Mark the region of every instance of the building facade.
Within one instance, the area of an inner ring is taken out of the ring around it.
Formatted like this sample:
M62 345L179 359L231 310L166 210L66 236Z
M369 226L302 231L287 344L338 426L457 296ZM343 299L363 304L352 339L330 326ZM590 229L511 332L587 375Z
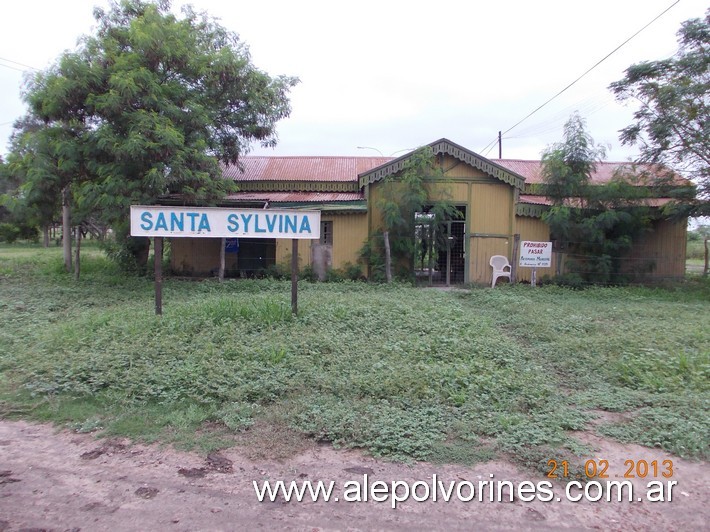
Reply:
M342 269L359 263L361 250L370 237L382 232L382 215L379 210L385 179L397 177L410 157L410 153L397 158L377 157L243 157L240 167L229 167L224 170L224 178L234 180L240 190L225 199L224 206L258 208L289 208L321 211L321 237L319 241L302 241L299 245L299 267L310 266L321 277L328 268ZM505 255L512 263L516 240L550 241L550 230L540 217L551 203L540 193L541 161L499 160L487 159L446 139L441 139L430 144L444 177L442 181L427 184L431 201L444 198L456 206L461 216L447 224L447 249L439 249L433 262L429 257L414 265L418 275L432 282L471 283L490 284L492 272L489 262L492 255ZM229 277L246 277L261 274L278 265L288 265L291 255L291 240L231 240L179 238L171 241L171 270L178 275L213 276L220 266L220 247L226 244L225 269ZM632 277L643 276L643 280L683 278L685 268L686 220L672 221L658 219L653 229L636 242L624 261L624 267ZM591 181L600 184L609 181L624 163L599 163ZM538 271L538 276L564 273L564 250L558 249L553 255L553 266ZM529 281L531 272L527 267L516 271L518 281ZM660 207L667 199L655 197L656 206Z

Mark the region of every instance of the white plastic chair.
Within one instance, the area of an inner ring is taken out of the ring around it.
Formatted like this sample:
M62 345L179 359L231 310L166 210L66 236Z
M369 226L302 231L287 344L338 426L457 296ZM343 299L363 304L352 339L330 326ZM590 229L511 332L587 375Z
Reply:
M493 274L491 287L494 288L497 280L500 277L507 277L510 282L511 274L511 266L506 256L495 255L491 257L489 264L493 269Z

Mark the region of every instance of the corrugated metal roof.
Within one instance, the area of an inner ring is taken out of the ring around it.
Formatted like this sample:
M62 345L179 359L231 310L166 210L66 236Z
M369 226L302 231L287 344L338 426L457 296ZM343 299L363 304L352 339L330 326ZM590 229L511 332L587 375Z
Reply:
M382 157L338 156L245 156L240 159L243 172L235 165L222 167L224 177L240 182L268 181L299 182L358 182L359 175L402 158ZM543 184L541 160L490 159L489 162L525 178L525 184ZM652 172L656 176L667 170L649 165L634 165L628 162L601 162L596 164L596 169L592 176L592 183L604 183L610 181L618 171ZM673 180L678 184L690 184L687 180L676 174Z
M230 194L227 199L231 201L265 201L276 203L287 203L298 202L321 203L363 201L364 201L364 195L356 192L352 193L320 192L267 192L238 192Z
M534 195L521 195L519 197L518 203L541 205L553 205L552 200L544 196ZM665 205L674 200L670 198L644 198L642 199L634 200L633 203L643 205L650 207L659 207ZM579 198L565 200L565 203L569 205L579 206Z
M592 183L600 184L611 181L617 173L629 173L640 174L644 172L653 172L653 176L661 176L663 171L668 172L668 170L658 166L637 164L626 162L598 162L591 176ZM542 162L537 160L494 159L492 161L511 170L525 177L526 184L542 184ZM673 176L674 180L677 184L689 184L689 182L675 173Z
M524 195L520 194L518 202L523 203L541 205L552 205L552 201L547 198L543 196L529 195Z
M243 172L235 165L223 167L223 176L239 182L250 181L305 181L328 182L357 182L359 174L386 163L393 159L389 157L323 156L274 157L268 156L246 156L239 159L243 168Z

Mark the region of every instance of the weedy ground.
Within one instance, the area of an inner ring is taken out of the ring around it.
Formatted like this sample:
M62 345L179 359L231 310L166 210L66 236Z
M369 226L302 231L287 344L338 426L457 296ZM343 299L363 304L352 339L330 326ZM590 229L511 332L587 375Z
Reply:
M469 464L503 455L527 467L547 470L546 461L552 456L574 461L589 452L575 437L576 431L590 430L618 440L659 447L683 457L708 460L710 436L710 282L699 277L664 287L591 288L578 291L555 287L506 286L453 291L351 282L333 283L299 283L299 316L290 315L290 283L270 280L204 281L165 280L163 317L154 316L152 280L121 274L96 248L86 247L80 281L62 271L60 250L15 246L0 249L0 416L51 421L74 429L209 450L236 444L256 452L286 456L316 441L361 448L375 455L395 459Z

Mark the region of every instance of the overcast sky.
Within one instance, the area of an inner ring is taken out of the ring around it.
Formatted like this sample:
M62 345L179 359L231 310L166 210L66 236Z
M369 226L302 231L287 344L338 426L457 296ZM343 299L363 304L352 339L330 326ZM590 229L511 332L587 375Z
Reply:
M488 157L497 157L497 148L485 150L500 130L507 130L586 71L672 4L676 0L598 0L592 3L570 0L424 1L352 0L309 1L175 0L174 7L189 3L217 18L249 45L254 64L272 75L283 74L300 77L301 82L292 92L292 115L279 123L279 145L273 150L255 146L252 154L299 155L394 155L444 137ZM708 0L680 0L665 14L562 95L503 137L503 158L537 159L546 146L560 139L564 122L576 109L587 121L589 131L597 142L610 145L608 160L625 160L636 152L619 144L617 131L630 123L633 109L616 103L607 87L635 62L666 58L677 50L676 33L682 21L703 16ZM20 95L24 70L30 67L45 69L65 50L75 48L78 36L93 32L93 5L107 6L106 0L23 0L4 3L0 29L0 153L5 153L12 123L25 112Z

